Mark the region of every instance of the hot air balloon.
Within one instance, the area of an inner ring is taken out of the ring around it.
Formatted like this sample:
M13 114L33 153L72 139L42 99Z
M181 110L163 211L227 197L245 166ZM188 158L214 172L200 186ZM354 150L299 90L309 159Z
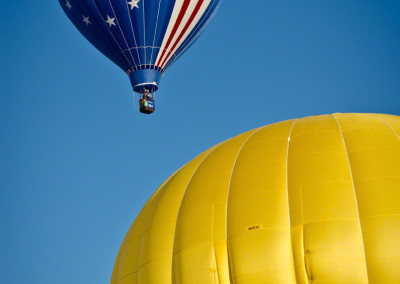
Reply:
M59 0L62 7L68 17L85 38L90 42L100 51L128 74L134 91L140 93L140 111L146 113L152 113L155 109L153 93L158 90L161 78L166 70L189 48L202 32L215 13L222 0Z
M142 209L129 230L117 255L110 284L195 283L271 283L275 284L316 283L374 283L385 284L400 283L400 116L373 114L332 114L289 120L252 130L212 147L182 167L160 186Z

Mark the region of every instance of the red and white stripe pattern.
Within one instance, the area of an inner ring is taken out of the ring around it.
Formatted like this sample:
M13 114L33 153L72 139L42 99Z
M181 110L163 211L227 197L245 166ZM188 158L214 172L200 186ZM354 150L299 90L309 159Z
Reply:
M161 48L156 60L156 65L162 68L164 68L174 54L191 32L199 21L212 0L176 0L175 4L164 39L162 43Z

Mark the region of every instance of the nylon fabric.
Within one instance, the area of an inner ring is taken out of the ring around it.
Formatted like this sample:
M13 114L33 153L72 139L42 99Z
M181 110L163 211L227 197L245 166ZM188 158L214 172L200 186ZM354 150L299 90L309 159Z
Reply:
M107 0L59 0L60 5L68 17L78 30L87 40L131 77L131 82L136 83L132 86L136 92L138 87L146 88L155 91L159 88L151 89L151 83L159 84L160 78L176 59L180 57L203 31L205 27L216 12L222 0ZM152 78L146 78L141 76L140 70L152 70Z
M277 123L244 133L213 147L183 167L161 186L145 206L132 225L116 258L111 284L173 283L350 283L392 284L400 282L400 116L378 114L335 114L309 117Z
M228 226L228 233L227 237L233 283L293 283L294 279L288 215L288 206L286 190L286 160L288 135L294 121L288 121L262 128L251 137L243 147L233 171L229 197L227 218Z
M138 266L138 283L161 283L167 279L172 279L172 259L176 220L180 204L188 182L202 160L212 150L208 150L190 162L177 173L164 190L160 192L160 196L154 204L147 220L140 243Z
M229 270L228 257L226 247L226 211L227 195L232 166L243 143L252 132L248 132L226 142L211 153L198 168L187 188L178 216L175 237L174 257L175 271L175 283L188 283L192 282L201 283L229 283ZM204 216L200 220L196 216ZM199 187L204 189L199 191Z
M380 119L374 118L366 114L359 114L351 116L344 114L337 114L337 118L341 125L353 171L353 177L358 201L359 211L364 240L367 267L370 283L400 283L400 278L400 236L400 153L400 140L389 125Z
M362 240L351 174L346 151L340 131L334 117L327 115L300 119L295 125L292 132L290 143L288 162L289 197L291 224L293 232L292 239L294 248L297 283L367 283Z

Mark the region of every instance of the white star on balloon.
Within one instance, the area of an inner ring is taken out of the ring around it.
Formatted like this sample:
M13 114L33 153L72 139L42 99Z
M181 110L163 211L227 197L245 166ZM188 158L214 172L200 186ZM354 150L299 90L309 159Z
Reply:
M68 0L66 2L66 6L70 11L72 7L72 6Z
M85 22L87 26L92 23L90 21L89 18L89 17L90 16L86 17L83 15L82 14L83 18L83 22Z
M110 28L114 25L115 27L116 25L114 22L115 18L110 18L107 14L107 18L109 18L104 22L108 23Z
M138 3L141 1L139 0L131 0L131 2L126 2L132 7L130 7L132 11L133 9L134 8L139 8Z

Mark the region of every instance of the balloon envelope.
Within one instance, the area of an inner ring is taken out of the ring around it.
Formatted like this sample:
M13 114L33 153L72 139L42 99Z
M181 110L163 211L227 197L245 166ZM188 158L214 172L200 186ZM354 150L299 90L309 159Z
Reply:
M146 88L152 91L156 91L162 76L175 60L183 54L186 50L198 37L210 20L220 4L222 0L93 0L59 0L63 9L76 28L99 50L128 74L134 90L139 92Z
M211 148L188 163L169 178L154 194L143 208L126 235L115 262L111 283L138 284L147 283L271 283L275 284L304 283L400 283L400 116L360 114L333 114L289 120L249 131Z

